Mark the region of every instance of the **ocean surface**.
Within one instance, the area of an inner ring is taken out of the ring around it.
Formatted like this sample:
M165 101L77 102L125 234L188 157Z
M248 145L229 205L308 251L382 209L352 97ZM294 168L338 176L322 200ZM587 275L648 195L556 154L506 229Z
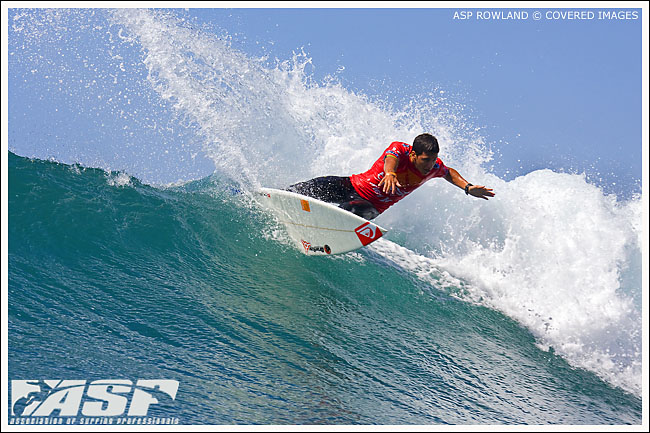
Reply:
M582 173L544 169L507 179L491 170L493 152L463 113L465 107L434 92L400 109L351 92L335 80L317 83L310 80L310 60L303 54L279 64L246 56L220 37L165 11L127 10L14 10L10 16L8 198L8 410L16 424L30 418L17 387L39 384L42 399L53 403L50 418L65 418L64 407L89 408L98 401L87 387L77 401L74 392L47 395L45 384L59 390L55 381L176 381L178 392L149 405L148 419L173 419L180 424L440 424L625 425L642 423L642 270L643 208L639 194L617 194ZM496 198L476 201L440 179L431 181L376 219L390 233L364 249L337 257L307 257L289 242L282 227L256 204L253 193L258 186L281 187L319 175L347 175L367 169L392 140L410 141L423 130L434 133L441 143L441 159L473 183L495 188ZM115 409L127 394L113 384L113 390Z
M455 278L445 267L385 239L359 252L337 257L306 257L283 237L281 228L243 193L217 175L178 187L155 188L121 173L20 157L9 153L9 377L13 379L172 379L180 382L176 400L157 416L177 417L181 423L220 424L640 424L641 420L640 380L633 373L635 356L605 359L597 347L586 366L574 365L558 351L540 346L541 333L485 302L467 301L470 281ZM581 322L592 321L580 305L595 302L588 297L575 303L571 313ZM559 333L567 346L580 337L560 326L548 333ZM566 298L573 287L559 286L557 298ZM553 311L561 314L566 300L557 299ZM635 345L632 340L603 342L607 345ZM605 325L616 333L616 322Z

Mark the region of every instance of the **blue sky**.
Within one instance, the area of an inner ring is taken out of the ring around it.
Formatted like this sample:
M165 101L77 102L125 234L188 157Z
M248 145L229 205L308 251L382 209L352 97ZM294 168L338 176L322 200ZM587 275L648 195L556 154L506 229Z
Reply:
M188 14L227 32L233 39L233 45L252 55L270 54L281 59L290 58L292 52L303 48L313 59L315 79L319 79L329 74L336 75L348 88L382 99L403 101L438 87L466 107L466 114L481 128L489 145L500 149L497 171L511 170L511 176L542 168L598 172L608 177L614 171L618 182L630 187L641 178L642 77L642 10L626 8L583 8L587 19L566 16L567 9L541 7L537 9L481 9L457 7L446 9L252 9L191 9ZM484 19L487 11L528 12L527 19ZM622 19L606 19L601 12L617 11ZM461 12L473 12L469 18L460 20ZM541 20L535 20L532 13L541 12Z
M430 8L316 8L302 9L278 8L212 9L202 7L213 3L199 3L202 8L176 11L209 26L218 34L229 35L234 47L251 56L265 55L282 60L290 59L293 52L303 49L312 58L315 81L333 74L350 90L398 105L435 89L444 90L446 96L464 107L464 113L480 131L488 146L496 151L495 170L498 175L508 178L542 168L586 172L612 192L622 193L639 192L642 166L642 10L626 8L602 8L580 9L586 16L566 15L569 10L551 7L498 9L455 7L442 9ZM488 12L517 13L519 19L483 19ZM617 19L603 17L600 12L616 13ZM26 7L25 3L9 3L9 7ZM319 3L323 5L340 6L348 3ZM431 5L427 3L407 3L414 6ZM533 18L537 11L542 19Z

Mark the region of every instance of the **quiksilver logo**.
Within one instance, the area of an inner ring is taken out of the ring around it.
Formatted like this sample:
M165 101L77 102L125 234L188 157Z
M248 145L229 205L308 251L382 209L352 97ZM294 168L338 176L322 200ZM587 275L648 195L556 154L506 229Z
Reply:
M20 417L73 417L77 416L98 417L111 417L118 416L145 417L152 405L175 400L179 385L179 381L171 380L138 380L135 384L130 380L121 380L97 380L89 382L85 380L12 380L12 415Z
M375 228L372 226L368 225L360 229L357 233L362 236L369 238L373 238L375 234Z
M368 244L381 237L383 234L379 228L367 222L360 226L355 229L355 233L356 233L363 246L368 245Z

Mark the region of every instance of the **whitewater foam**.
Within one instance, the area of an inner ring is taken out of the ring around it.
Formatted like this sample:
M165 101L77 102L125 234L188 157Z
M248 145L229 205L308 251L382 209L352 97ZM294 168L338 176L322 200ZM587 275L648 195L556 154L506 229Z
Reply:
M586 183L583 176L555 173L549 170L540 170L508 182L494 182L498 197L489 203L473 203L450 197L444 193L434 194L445 199L445 212L441 212L438 205L427 206L410 200L400 212L413 216L409 230L411 239L423 239L424 248L412 240L407 243L431 258L431 262L425 262L414 250L410 253L386 254L418 276L427 274L419 266L441 268L467 283L461 297L502 311L529 329L537 337L541 348L551 347L573 364L593 371L609 382L637 394L641 394L642 346L641 262L640 257L642 232L639 225L641 201L618 202L614 196L606 196L598 187ZM434 219L439 221L424 221L427 215L448 214ZM431 227L445 227L443 234Z

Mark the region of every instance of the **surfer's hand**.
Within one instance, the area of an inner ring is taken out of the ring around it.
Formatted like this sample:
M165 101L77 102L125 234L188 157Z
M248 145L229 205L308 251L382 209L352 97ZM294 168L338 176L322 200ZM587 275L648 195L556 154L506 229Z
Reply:
M400 187L402 186L397 179L396 175L392 174L386 174L381 180L378 185L384 193L388 194L390 190L390 194L394 194L396 187Z
M492 189L487 188L484 186L469 186L468 191L469 195L487 200L488 200L488 197L494 197L495 195L492 191L494 190Z

